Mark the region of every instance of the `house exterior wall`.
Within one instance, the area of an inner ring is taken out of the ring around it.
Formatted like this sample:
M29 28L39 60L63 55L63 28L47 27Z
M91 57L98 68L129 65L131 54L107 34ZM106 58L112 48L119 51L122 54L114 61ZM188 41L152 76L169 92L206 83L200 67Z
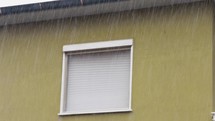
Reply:
M212 67L213 67L212 72L213 74L212 73L213 81L213 85L212 83L213 87L213 92L212 90L213 94L213 113L215 110L215 30L214 32L215 28L215 13L214 15L215 11L215 5L213 1L213 30L212 28L213 33L212 38L213 36L212 47L213 45L212 50L213 50L212 53L213 57L212 58Z
M108 14L68 19L18 25L6 26L0 28L0 117L1 121L102 121L153 121L157 120L162 121L211 121L210 113L212 109L212 31L213 17L212 6L205 2L191 4L138 10ZM132 105L133 111L128 113L115 113L91 115L62 116L58 116L60 105L60 95L62 67L62 47L69 44L101 41L126 39L133 38L134 42L133 74Z

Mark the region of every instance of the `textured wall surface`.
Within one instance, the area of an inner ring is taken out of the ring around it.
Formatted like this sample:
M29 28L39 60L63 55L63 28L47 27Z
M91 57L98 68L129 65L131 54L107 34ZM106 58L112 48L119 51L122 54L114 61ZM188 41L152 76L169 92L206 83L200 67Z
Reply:
M212 6L202 2L199 3L140 10L76 18L18 25L0 27L0 120L3 121L153 121L157 120L162 121L211 121L210 113L212 110L212 33L213 23ZM58 116L60 105L60 97L62 62L62 49L63 45L78 43L93 42L111 40L126 39L128 38L134 38L134 44L133 85L132 96L132 106L133 112L127 113L119 113L67 116Z

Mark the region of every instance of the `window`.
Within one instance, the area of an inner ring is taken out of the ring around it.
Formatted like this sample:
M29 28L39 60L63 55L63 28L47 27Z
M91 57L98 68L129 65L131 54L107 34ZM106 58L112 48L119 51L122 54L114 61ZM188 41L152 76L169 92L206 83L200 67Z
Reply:
M119 112L124 112L131 111L131 102L132 68L132 63L133 49L132 45L133 41L130 39L128 40L121 40L111 41L92 43L81 44L67 45L63 47L63 60L62 81L61 104L60 115L72 115L81 114L96 113Z

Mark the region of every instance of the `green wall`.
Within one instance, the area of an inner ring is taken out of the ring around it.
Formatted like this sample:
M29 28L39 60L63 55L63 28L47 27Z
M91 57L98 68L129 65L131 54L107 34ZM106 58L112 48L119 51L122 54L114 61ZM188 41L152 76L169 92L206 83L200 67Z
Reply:
M132 11L83 17L68 19L9 26L0 27L0 120L3 121L153 121L157 120L162 121L211 121L212 101L212 35L213 17L212 6L205 2L149 9L136 10ZM63 45L78 43L123 39L134 38L134 44L133 84L132 97L132 106L133 112L127 113L118 113L70 116L58 116L60 105L61 72L62 64L62 49Z
M213 94L212 92L213 98L213 112L215 112L215 4L213 1L213 26L212 31L213 33L212 38L213 36L212 47L212 57L213 55L212 60L212 68L213 66L212 71L213 77L212 75L213 79L212 78L213 82L212 81L213 88L213 92L212 90Z

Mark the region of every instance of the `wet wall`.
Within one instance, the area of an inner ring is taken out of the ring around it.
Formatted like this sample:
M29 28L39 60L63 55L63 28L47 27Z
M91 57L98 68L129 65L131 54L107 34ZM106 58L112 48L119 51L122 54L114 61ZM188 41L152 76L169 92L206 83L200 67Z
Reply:
M153 121L157 120L162 121L211 121L212 101L212 39L213 17L212 6L205 2L188 4L130 11L82 17L48 21L36 23L28 23L19 25L5 26L0 28L0 120L3 121ZM63 45L78 43L94 42L112 40L127 39L132 37L134 41L133 76L132 105L133 111L128 113L119 113L99 114L68 116L58 116L60 109L60 94L62 66L62 49Z
M215 4L213 1L213 28L212 29L213 33L212 38L213 36L212 47L212 56L213 54L212 61L213 63L212 64L213 70L212 68L213 74L212 72L213 76L212 74L213 80L212 84L213 86L213 91L212 89L213 94L212 92L213 98L213 112L215 112Z

